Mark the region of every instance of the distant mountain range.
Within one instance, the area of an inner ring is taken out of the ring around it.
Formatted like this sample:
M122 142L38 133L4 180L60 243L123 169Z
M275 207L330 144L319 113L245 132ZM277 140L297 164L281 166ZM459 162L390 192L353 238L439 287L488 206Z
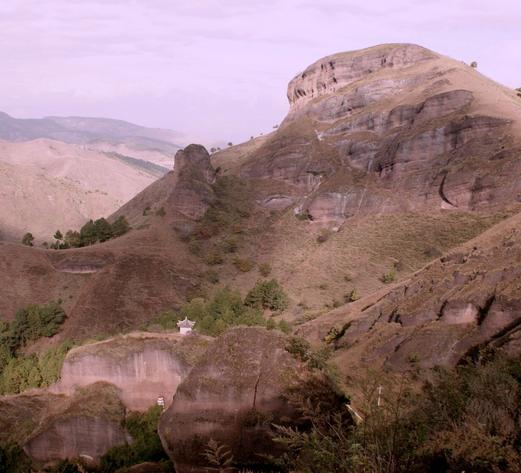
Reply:
M0 192L3 208L0 212L0 238L19 238L26 232L31 231L37 239L47 240L57 228L74 228L83 224L86 220L108 215L144 188L173 168L175 154L180 148L176 140L182 140L182 134L171 130L147 128L124 121L104 118L66 117L49 117L38 119L18 119L0 111Z

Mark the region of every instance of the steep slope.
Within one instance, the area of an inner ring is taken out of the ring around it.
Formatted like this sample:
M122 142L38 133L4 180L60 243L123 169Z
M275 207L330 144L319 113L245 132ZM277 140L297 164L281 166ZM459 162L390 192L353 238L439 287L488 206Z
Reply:
M0 314L11 318L16 310L30 303L41 303L48 300L61 298L69 316L63 336L81 338L97 333L117 332L137 326L150 319L160 311L181 304L187 295L198 291L204 270L204 264L196 257L190 254L175 229L189 228L205 211L213 196L212 185L214 173L210 166L209 155L202 147L193 145L177 154L175 171L169 173L127 204L122 210L135 226L134 230L117 239L96 246L60 251L48 251L0 242L1 291ZM163 212L155 213L156 209L144 216L148 193L153 197L152 204L164 205Z
M385 287L385 281L407 277L436 257L482 233L519 209L521 158L521 102L514 92L493 82L466 65L414 45L394 44L334 55L319 61L292 80L289 87L290 111L280 128L267 136L215 154L213 170L206 150L192 145L177 154L175 170L148 187L113 215L126 214L135 230L121 238L94 247L60 252L39 252L8 245L0 246L5 268L16 268L1 274L5 295L0 301L0 313L11 317L15 309L29 302L45 302L52 297L65 299L69 315L64 334L78 337L87 332L120 330L150 319L159 310L180 303L194 295L215 290L206 275L213 270L224 284L246 291L261 277L254 265L270 263L272 277L278 278L290 296L290 308L283 316L298 323L315 318L348 300L353 291L365 297Z
M0 140L0 185L3 205L0 211L0 227L7 235L20 239L23 234L29 231L40 241L50 240L57 228L63 230L80 228L88 219L108 216L123 204L165 172L163 168L146 167L146 163L125 161L122 156L110 155L88 149L83 146L66 144L58 141L40 139L32 141L15 143Z
M344 372L354 377L358 370L376 366L402 371L416 371L441 366L453 366L467 356L476 357L480 349L487 347L491 350L503 349L512 354L520 353L521 344L521 214L517 214L429 264L424 268L388 290L367 297L302 325L298 332L317 343L326 340L334 347L336 359Z

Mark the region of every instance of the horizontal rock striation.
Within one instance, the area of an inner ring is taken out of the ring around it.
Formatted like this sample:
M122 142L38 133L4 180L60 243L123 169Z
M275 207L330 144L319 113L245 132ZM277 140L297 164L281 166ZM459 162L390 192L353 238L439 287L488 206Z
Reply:
M178 334L166 334L134 333L73 349L67 355L64 362L59 383L53 387L53 391L71 394L78 388L102 381L113 384L119 389L121 400L129 410L144 411L156 403L158 397L164 397L167 406L170 404L179 384L187 375L195 362L202 356L208 343L206 338L194 334L184 337Z

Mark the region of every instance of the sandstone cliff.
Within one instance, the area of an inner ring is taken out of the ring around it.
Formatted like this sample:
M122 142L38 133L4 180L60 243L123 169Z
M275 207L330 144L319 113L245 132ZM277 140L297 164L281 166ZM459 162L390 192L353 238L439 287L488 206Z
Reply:
M167 406L169 406L180 382L186 377L192 367L205 352L208 342L207 338L194 334L187 336L167 333L161 334L141 332L118 337L73 349L66 356L62 369L59 383L51 389L54 391L71 395L79 388L101 381L109 383L117 387L122 401L129 410L145 411L156 403L158 397L164 397Z

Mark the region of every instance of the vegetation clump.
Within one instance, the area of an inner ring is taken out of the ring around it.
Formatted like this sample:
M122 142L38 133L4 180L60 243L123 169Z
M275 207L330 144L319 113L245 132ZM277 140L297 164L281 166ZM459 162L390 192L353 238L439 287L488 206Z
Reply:
M29 232L25 234L22 239L22 244L26 245L27 246L33 246L34 238L32 234L32 233Z
M396 269L393 267L392 269L382 275L381 280L384 284L389 284L395 281L397 276Z
M400 473L517 472L521 463L521 447L518 441L521 434L521 358L509 359L491 356L476 362L469 361L453 370L438 370L432 381L425 382L421 391L414 390L404 377L386 375L382 373L370 373L360 385L361 398L355 407L344 405L334 411L320 409L321 402L313 402L311 388L300 389L297 401L308 422L296 427L279 427L275 439L286 447L285 459L288 470L309 473L326 471ZM287 348L305 360L309 358L310 349L305 342L293 340ZM352 421L347 423L344 417L350 413Z
M0 394L18 393L30 388L49 386L58 379L64 357L72 346L71 342L65 342L60 345L49 349L41 354L24 355L21 350L28 342L37 340L44 337L51 337L58 333L67 316L59 302L52 302L46 305L32 305L20 310L16 313L14 321L8 324L4 322L0 324Z
M144 413L132 412L126 417L123 426L133 438L133 443L113 447L101 457L100 464L100 473L112 473L124 468L134 465L146 462L155 462L163 464L166 467L172 468L169 458L163 449L157 429L162 410L160 406L153 406Z
M104 242L122 236L130 230L130 226L125 216L121 215L112 224L103 217L94 221L90 219L79 231L68 230L65 235L58 229L54 235L55 242L49 246L53 249L67 249L88 246L100 242Z
M248 293L245 299L245 304L248 306L260 309L268 309L274 311L282 311L286 309L289 303L288 298L281 286L275 278L267 281L258 281L254 287Z

